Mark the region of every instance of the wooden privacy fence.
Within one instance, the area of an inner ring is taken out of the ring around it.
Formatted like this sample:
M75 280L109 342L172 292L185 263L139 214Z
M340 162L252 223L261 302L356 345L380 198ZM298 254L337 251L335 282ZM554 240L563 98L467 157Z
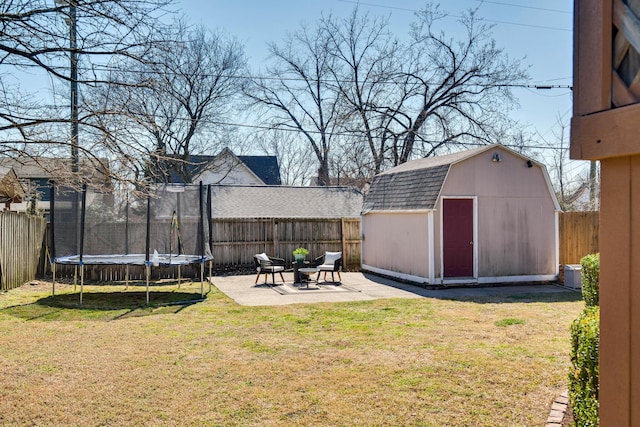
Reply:
M592 253L599 252L599 211L581 211L579 212L561 212L559 215L559 260L561 265L572 264L579 264L582 257Z
M292 251L298 247L304 247L309 250L308 260L321 256L326 251L343 251L343 270L360 270L360 218L317 219L313 218L300 219L246 218L215 219L212 224L212 242L213 266L217 272L253 271L254 262L253 255L264 252L269 255L283 258L289 263L293 261ZM125 265L84 265L85 277L90 280L109 281L125 280ZM125 233L122 224L112 224L104 223L99 225L103 231L99 240L84 243L88 253L110 253L111 233ZM139 252L145 252L139 245L145 241L144 232L135 227L130 227L130 249L135 249ZM177 267L161 267L152 269L153 278L177 278ZM181 266L181 277L199 277L199 265ZM129 266L129 277L133 280L144 279L144 267ZM62 277L75 275L75 266L57 265L57 274ZM195 234L195 230L189 230L186 223L182 223L182 239Z
M214 265L232 267L253 266L253 256L257 253L265 252L269 255L283 258L289 262L293 261L292 251L298 247L304 247L309 250L309 259L323 255L325 251L343 251L343 269L348 270L360 270L360 218L339 219L274 219L230 219L214 220L212 228Z
M0 283L2 291L18 287L36 277L46 225L45 218L7 212L1 212L0 217Z

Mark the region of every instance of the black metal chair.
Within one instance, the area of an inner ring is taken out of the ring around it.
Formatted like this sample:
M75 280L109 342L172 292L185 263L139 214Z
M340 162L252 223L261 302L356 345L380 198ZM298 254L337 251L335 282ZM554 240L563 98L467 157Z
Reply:
M323 256L316 258L315 262L314 262L318 269L318 278L319 280L320 272L324 272L323 280L327 281L326 280L326 276L327 272L331 272L332 282L337 283L335 282L334 273L338 272L337 273L341 283L341 277L340 273L342 266L343 261L342 258L342 252L326 252Z
M275 286L275 273L279 273L283 283L284 283L284 278L282 273L285 269L285 260L281 258L271 257L264 253L254 255L254 261L257 273L255 283L256 285L261 274L265 274L265 282L266 284L269 272L272 276L273 283Z

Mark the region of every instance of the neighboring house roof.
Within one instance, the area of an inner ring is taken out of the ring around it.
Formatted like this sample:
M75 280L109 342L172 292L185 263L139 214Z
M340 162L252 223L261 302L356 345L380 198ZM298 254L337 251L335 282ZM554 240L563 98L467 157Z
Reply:
M59 181L63 181L70 178L71 174L71 158L57 158L33 156L22 156L14 158L2 158L2 165L12 167L19 179L23 180L46 179L55 179ZM110 187L111 183L109 178L108 159L95 159L81 158L79 162L79 173L86 182L95 186L106 187Z
M183 175L188 175L193 178L193 182L197 181L199 176L206 172L209 168L224 167L234 167L234 162L217 164L216 161L221 159L225 156L229 156L246 166L250 171L253 174L266 185L281 185L281 179L277 156L236 156L230 149L226 148L216 156L206 155L191 155L185 160L180 160L172 167L163 166L169 178L171 183L184 183ZM180 168L184 169L184 173L180 174ZM174 156L177 160L180 157Z
M182 167L190 176L194 177L200 174L205 169L208 164L216 158L216 156L204 155L190 155L187 160L183 160L179 159L179 156L170 156L176 159L166 160L162 161L161 169L166 173L169 179L168 182L173 183L184 183L184 180L180 171ZM158 177L160 180L162 177Z
M239 154L238 159L240 160L248 167L267 185L281 185L281 179L277 156L240 156Z
M219 218L350 218L359 217L362 207L363 195L356 189L345 187L310 187L264 186L218 185L212 185L212 218Z
M546 169L543 165L499 144L493 144L451 154L414 160L390 169L375 176L363 205L363 214L375 210L430 210L435 208L439 195L448 173L451 165L458 163L489 150L499 148L533 163L542 168L545 178L555 205L558 205L547 174Z
M25 192L13 168L8 166L2 165L0 168L0 202L4 203L8 202L21 203L25 196Z

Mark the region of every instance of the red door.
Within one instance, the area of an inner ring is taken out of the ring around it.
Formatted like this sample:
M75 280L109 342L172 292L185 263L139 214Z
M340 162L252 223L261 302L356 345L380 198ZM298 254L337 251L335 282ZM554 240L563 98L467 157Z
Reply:
M444 277L473 277L473 272L474 259L473 240L473 199L443 199L443 247Z

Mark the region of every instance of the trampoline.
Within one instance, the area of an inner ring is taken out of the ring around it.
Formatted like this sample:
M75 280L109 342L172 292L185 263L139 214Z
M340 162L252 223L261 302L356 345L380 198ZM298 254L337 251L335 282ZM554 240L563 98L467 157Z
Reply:
M200 264L201 294L204 298L204 266L207 261L211 270L211 188L207 187L206 195L203 185L171 184L161 184L149 190L146 197L134 197L129 194L120 195L84 185L81 191L56 186L55 182L51 182L50 207L51 228L49 245L53 277L52 292L55 296L56 265L75 265L80 274L80 304L82 304L85 265L125 265L128 284L129 266L145 266L147 305L149 301L149 285L152 268L177 266L179 281L181 265Z
M82 264L87 265L136 265L141 266L146 265L146 254L106 254L104 255L84 255L82 258ZM190 255L152 254L149 261L153 267L164 266L174 266L198 263L202 258L198 255ZM57 257L54 261L58 264L73 265L79 265L81 262L79 254L67 256Z

